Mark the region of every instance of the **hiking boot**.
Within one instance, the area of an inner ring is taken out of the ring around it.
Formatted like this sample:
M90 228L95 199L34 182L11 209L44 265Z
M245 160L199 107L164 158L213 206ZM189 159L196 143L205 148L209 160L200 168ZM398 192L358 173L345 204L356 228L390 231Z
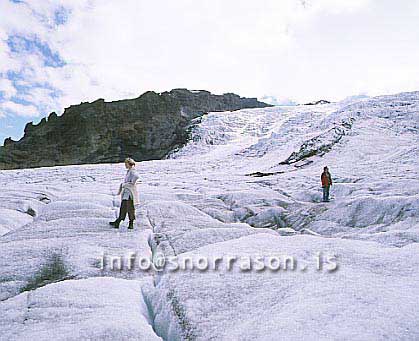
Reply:
M129 221L129 224L128 229L134 229L134 225L133 227L134 221Z
M118 219L114 220L116 221L110 222L108 223L115 228L119 228L120 220Z

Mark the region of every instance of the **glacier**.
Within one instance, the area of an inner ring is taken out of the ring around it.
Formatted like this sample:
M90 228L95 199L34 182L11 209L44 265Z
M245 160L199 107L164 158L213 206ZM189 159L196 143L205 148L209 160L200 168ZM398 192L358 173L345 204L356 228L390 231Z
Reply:
M109 227L108 222L115 219L119 206L118 187L124 176L123 164L84 165L0 171L0 340L297 340L419 340L419 107L419 91L368 98L354 98L331 104L289 106L210 113L192 123L189 143L164 159L138 163L140 200L134 231L127 231L127 221L118 231ZM152 259L156 254L180 260L233 256L240 259L289 255L296 260L296 268L264 271L246 270L237 266L229 269L223 261L217 270L167 270L112 269L101 265L104 256L125 258L132 254ZM329 203L321 202L320 174L325 165L329 166L334 182ZM319 258L333 256L338 267L332 271L315 267Z

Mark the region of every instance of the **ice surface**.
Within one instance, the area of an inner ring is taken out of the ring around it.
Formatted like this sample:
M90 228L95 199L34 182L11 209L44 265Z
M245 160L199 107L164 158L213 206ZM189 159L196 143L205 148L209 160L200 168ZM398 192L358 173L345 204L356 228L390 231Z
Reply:
M125 221L119 231L110 228L108 222L116 218L120 201L116 193L126 171L121 163L43 168L0 172L1 193L0 210L0 335L10 339L80 339L195 340L419 340L419 248L419 92L350 100L326 105L265 108L206 114L192 129L191 142L166 160L142 162L136 165L141 176L135 231L127 231ZM295 271L242 271L238 268L228 269L224 261L216 271L119 271L99 268L102 255L125 257L133 252L145 258L160 254L181 260L232 256L249 257L294 256L298 265ZM325 164L329 166L334 182L329 203L321 203L320 175ZM314 266L317 253L335 255L338 269L332 272L315 270ZM42 275L51 268L56 270L50 281Z
M154 332L147 320L148 312L147 306L142 298L142 287L152 285L150 279L141 281L100 277L80 280L69 280L62 282L48 285L34 291L25 292L6 301L0 303L0 318L1 338L5 340L54 340L58 339L69 340L161 340Z
M257 272L240 270L239 265L230 271L206 272L173 272L161 276L152 300L155 306L159 308L156 318L157 328L167 329L166 334L170 340L169 328L176 331L175 326L167 326L167 316L172 315L171 321L179 319L172 311L179 303L186 313L184 319L189 327L186 332L201 340L297 340L301 339L338 340L407 339L418 338L417 321L418 270L419 258L411 255L418 255L419 245L413 244L404 248L382 248L378 243L307 236L283 237L274 238L266 234L258 234L211 245L180 256L185 257L235 255L239 257L261 255L265 256L286 255L295 257L297 266L295 271L287 270ZM335 272L317 271L315 256L324 250L338 257L339 268ZM168 296L175 297L170 304L165 303ZM301 270L304 265L308 266L306 271Z

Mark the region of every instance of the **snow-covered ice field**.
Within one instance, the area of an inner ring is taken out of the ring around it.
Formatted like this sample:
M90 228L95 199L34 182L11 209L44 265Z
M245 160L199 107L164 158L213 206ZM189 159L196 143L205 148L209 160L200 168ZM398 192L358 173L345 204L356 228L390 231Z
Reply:
M123 164L86 165L5 171L0 172L0 340L387 340L419 340L419 91L316 106L277 107L208 114L195 123L190 143L166 160L142 162L136 166L142 178L139 185L140 199L134 231L127 231L125 222L119 231L111 228L107 222L115 219L119 206L118 187L125 174ZM293 256L295 269L244 271L239 260L230 270L223 259L218 270L142 271L138 269L117 271L100 265L103 255L124 257L131 252L145 258L158 254L182 260L235 256L238 260L277 256ZM321 203L320 175L325 164L329 166L334 182L329 203ZM317 268L319 252L324 258L333 257L338 269Z

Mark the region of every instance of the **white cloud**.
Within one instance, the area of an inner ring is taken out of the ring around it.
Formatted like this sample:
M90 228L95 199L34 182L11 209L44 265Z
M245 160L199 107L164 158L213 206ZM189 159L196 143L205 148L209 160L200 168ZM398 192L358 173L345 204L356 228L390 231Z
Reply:
M16 95L17 92L11 81L7 79L1 79L0 77L0 91L5 99L10 99L12 96Z
M7 40L8 36L5 30L3 30L1 26L0 29L0 75L5 72L14 70L18 70L20 65L18 61L14 60L10 55L8 46L7 45Z
M31 117L35 117L39 116L39 114L38 110L35 106L31 105L26 105L18 103L11 101L5 101L1 103L0 104L0 111L3 115L8 114L13 114L19 116Z
M100 97L111 100L137 96L147 90L162 91L177 87L205 89L218 93L234 91L243 96L268 96L305 102L321 98L334 100L358 93L374 94L419 89L419 69L417 62L419 55L417 17L419 5L412 3L408 6L375 0L269 0L259 1L189 0L163 1L127 0L123 2L114 0L48 0L16 4L4 0L0 0L0 12L9 14L0 17L0 73L10 70L19 71L23 79L15 80L15 85L30 87L18 95L29 102L45 115L48 110L62 111L64 107L84 101L91 101ZM58 53L66 64L60 67L46 66L41 52L13 54L6 45L7 37L13 34L36 37ZM54 22L55 13L66 8L67 19L61 26ZM52 95L50 89L58 89L58 94ZM9 97L14 91L9 87Z

